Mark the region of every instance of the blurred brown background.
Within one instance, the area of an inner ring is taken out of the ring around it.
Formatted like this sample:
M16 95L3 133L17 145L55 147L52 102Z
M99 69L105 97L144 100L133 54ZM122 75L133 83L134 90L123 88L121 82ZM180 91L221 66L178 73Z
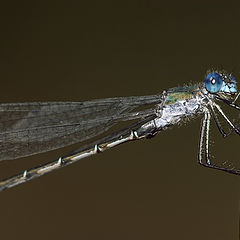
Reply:
M0 14L1 37L0 42L0 77L1 81L0 102L45 101L81 101L106 97L155 94L174 86L203 81L206 70L213 68L223 68L234 73L239 80L240 70L240 22L239 5L232 1L150 1L105 1L78 3L53 1L46 4L22 1L1 3ZM30 182L0 193L0 225L1 239L170 239L238 239L240 177L204 168L197 164L200 118L185 125L160 133L156 138L124 145L57 171ZM18 160L0 162L0 178L9 176L25 169L54 159L74 149L72 146L67 148ZM214 142L216 153L224 158L239 158L239 137L233 136L229 141Z

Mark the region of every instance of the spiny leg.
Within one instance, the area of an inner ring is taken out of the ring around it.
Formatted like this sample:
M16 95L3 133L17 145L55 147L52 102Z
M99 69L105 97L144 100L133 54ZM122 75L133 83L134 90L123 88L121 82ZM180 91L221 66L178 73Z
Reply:
M212 104L210 104L210 109L214 120L216 124L219 131L223 137L227 137L230 133L228 133L226 134L222 126L221 125L221 124L214 109ZM232 128L231 130L228 132L232 132Z
M226 121L237 134L240 135L240 131L239 130L229 119L224 113L221 108L220 106L215 103L213 103L216 108L218 111L223 117Z
M207 119L208 117L208 109L206 109L204 113L204 116L202 120L201 127L200 139L199 146L199 153L198 160L199 164L203 165L202 156L204 148L203 146L204 144L205 132Z
M227 169L223 167L219 167L211 163L209 151L209 139L210 121L211 116L208 109L206 109L204 115L204 117L202 121L200 138L199 151L199 156L198 163L203 166L205 167L212 168L218 170L224 171L230 173L239 175L240 173L240 171L232 169ZM204 163L202 157L204 151L204 154L206 159L206 163ZM205 147L202 146L205 145ZM204 150L205 148L205 152Z
M205 151L206 161L209 166L211 164L209 152L209 136L210 124L210 120L211 116L209 111L207 112L206 127L206 131L205 135L206 133L205 139L206 143L205 141Z
M204 117L202 121L201 130L200 140L199 149L199 158L198 160L199 164L203 166L220 170L225 170L211 164L209 153L209 138L210 120L211 116L209 110L206 108L205 110ZM204 153L206 161L206 163L203 162L203 158L202 157L204 151Z
M216 124L219 131L224 138L227 137L232 134L235 130L236 128L239 132L238 126L239 128L240 125L239 123L236 127L235 125L235 128L232 128L226 133L223 128L220 122L214 109L213 104L210 104L210 109L214 120Z
M235 98L232 102L234 105L237 100L240 94L240 90L239 92Z
M230 101L221 97L217 95L216 98L220 100L231 107L233 107L235 109L240 110L240 106L235 103L239 97L240 96L240 92L238 92L238 93L233 101ZM229 136L233 131L236 131L232 128L228 133L227 132L225 137ZM239 132L240 123L236 126L235 126Z
M233 101L230 101L219 96L216 96L216 98L220 100L226 104L234 108L235 109L240 110L240 106L234 102L238 101L237 100L240 94L240 92L239 92L236 97Z
M233 131L240 135L240 129L239 131L238 126L235 126L228 118L224 113L219 105L218 105L210 99L207 96L207 98L209 102L209 106L214 120L216 124L219 131L223 137L226 137L233 133ZM215 106L218 111L231 127L231 129L226 133L221 125L221 124L214 109ZM231 103L233 103L229 101L220 97L217 94L216 98L223 101L223 102L228 104L228 105L232 106ZM239 94L238 94L234 101L237 100Z

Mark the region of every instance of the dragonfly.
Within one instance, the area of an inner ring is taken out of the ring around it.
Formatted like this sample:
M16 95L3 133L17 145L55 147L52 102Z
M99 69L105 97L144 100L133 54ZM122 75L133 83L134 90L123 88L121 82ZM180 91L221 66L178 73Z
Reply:
M210 121L214 121L221 135L227 137L234 133L240 136L239 124L235 125L224 112L219 103L240 111L240 106L236 103L240 94L237 90L237 83L235 77L223 70L207 71L204 82L200 83L171 88L159 94L146 96L119 97L80 102L42 102L8 103L0 104L0 160L10 160L41 153L60 148L97 137L99 138L69 154L58 159L22 172L16 175L0 181L0 191L28 181L68 165L95 154L101 153L108 149L127 142L143 139L150 139L158 133L182 122L187 121L197 116L202 116L199 145L198 162L203 166L239 175L240 168L235 166L216 165L211 160L209 147L210 131ZM102 137L98 137L108 131L121 122L127 122L128 126ZM227 132L219 119L220 115L228 126Z

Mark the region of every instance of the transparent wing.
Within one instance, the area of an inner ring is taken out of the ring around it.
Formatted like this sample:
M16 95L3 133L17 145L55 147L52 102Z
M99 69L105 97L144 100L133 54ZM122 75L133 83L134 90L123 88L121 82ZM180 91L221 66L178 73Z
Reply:
M48 151L83 141L105 132L115 124L120 121L124 121L132 119L139 119L155 113L153 108L146 110L137 111L133 112L133 110L141 106L155 104L161 102L161 95L154 95L150 96L128 97L111 98L83 102L50 102L18 103L0 104L0 160L13 159Z

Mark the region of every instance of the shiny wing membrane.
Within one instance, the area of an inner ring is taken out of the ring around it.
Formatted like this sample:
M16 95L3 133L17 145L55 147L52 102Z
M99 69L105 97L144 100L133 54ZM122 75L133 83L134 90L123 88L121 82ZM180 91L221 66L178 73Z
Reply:
M153 95L149 96L125 97L102 99L83 102L42 102L0 104L0 160L14 159L39 153L48 151L59 148L89 139L105 132L118 122L136 119L141 119L155 114L155 108L150 108L146 110L134 110L141 106L156 104L161 102L161 95Z

